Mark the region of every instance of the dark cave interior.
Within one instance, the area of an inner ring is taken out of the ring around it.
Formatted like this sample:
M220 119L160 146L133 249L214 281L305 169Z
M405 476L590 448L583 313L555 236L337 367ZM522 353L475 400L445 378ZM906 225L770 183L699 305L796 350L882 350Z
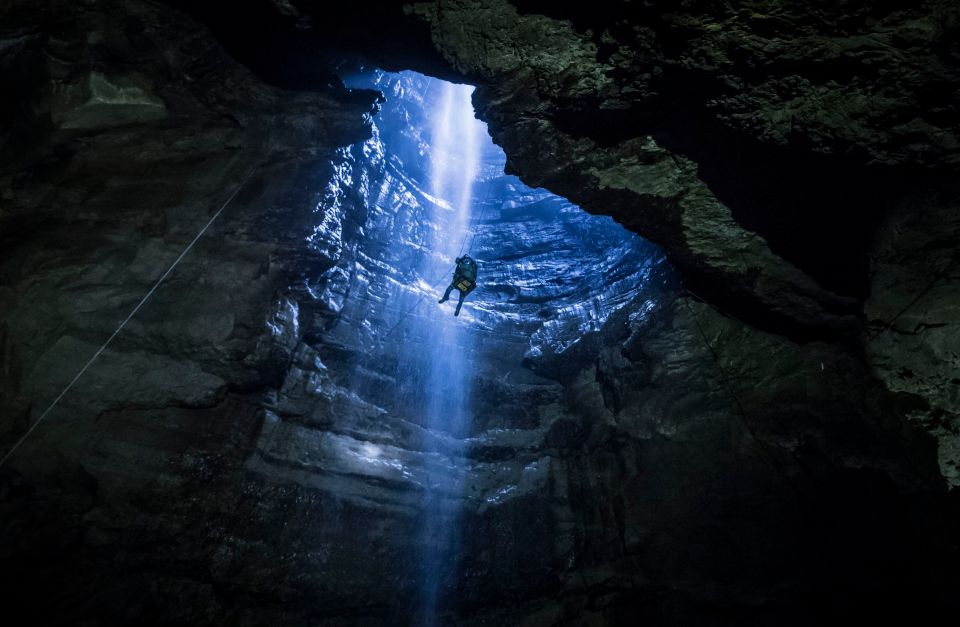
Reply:
M954 2L647 2L608 0L577 5L527 0L185 2L181 0L7 1L0 12L0 210L0 472L0 586L8 613L51 625L677 625L926 624L958 612L960 505L960 186L960 10ZM454 302L437 302L464 252L479 262L479 282L455 318Z

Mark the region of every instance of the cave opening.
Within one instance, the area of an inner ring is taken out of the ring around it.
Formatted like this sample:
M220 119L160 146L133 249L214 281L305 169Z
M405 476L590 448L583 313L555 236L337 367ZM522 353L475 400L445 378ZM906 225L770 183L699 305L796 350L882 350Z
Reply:
M323 331L310 339L324 363L348 362L348 368L329 373L355 415L333 429L342 436L336 446L328 435L323 454L341 457L360 478L399 482L410 486L419 536L414 579L421 623L428 624L462 599L456 598L469 565L458 560L477 531L477 512L541 491L546 468L535 456L515 456L516 447L533 446L556 427L544 414L564 396L561 381L578 362L577 348L595 343L610 319L628 304L637 304L641 318L662 304L656 301L672 273L660 250L605 216L592 215L547 190L531 188L503 171L506 157L474 115L470 87L408 71L393 73L375 70L345 79L352 88L380 90L385 95L370 140L351 149L352 168L341 172L339 183L351 193L326 195L327 205L352 195L364 209L354 248L316 282L336 304ZM469 253L479 264L478 288L468 295L459 317L452 315L457 293L446 306L436 302L451 280L456 257ZM268 456L293 461L284 438L279 438L268 428Z
M340 265L326 272L327 291L341 296L326 332L341 345L359 346L378 358L396 358L392 346L401 342L426 352L434 345L482 360L496 353L526 364L545 355L557 356L590 334L599 331L613 313L645 292L652 280L669 283L670 269L660 250L607 217L590 214L548 190L531 188L504 171L505 153L492 142L484 123L474 117L469 88L410 71L391 73L378 70L345 79L351 87L381 90L387 97L374 121L374 138L354 148L354 170L340 182L360 172L360 185L350 181L366 206L362 234L346 272ZM456 256L472 254L480 264L478 287L467 297L460 319L435 302L451 279ZM442 335L447 327L468 333L465 344L458 344ZM321 204L339 201L327 197Z

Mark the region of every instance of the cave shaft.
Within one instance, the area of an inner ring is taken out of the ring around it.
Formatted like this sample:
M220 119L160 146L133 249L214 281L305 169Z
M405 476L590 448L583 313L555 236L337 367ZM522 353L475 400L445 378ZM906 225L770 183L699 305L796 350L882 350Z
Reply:
M423 260L421 276L439 277L441 289L445 287L451 273L447 270L458 255L469 252L466 246L472 242L470 227L472 203L472 190L480 159L480 137L486 133L484 125L474 119L470 96L473 88L440 81L429 81L428 87L440 92L437 105L431 112L431 156L430 187L434 198L442 202L431 205L432 220L439 228L433 233L432 254ZM432 346L425 347L430 357L424 423L428 429L449 436L431 439L433 452L451 460L463 459L462 445L469 429L470 415L468 403L471 393L471 375L472 336L462 332L461 327L465 320L452 317L448 308L440 308L429 293L425 305L429 313L414 320L425 327L422 334L432 340ZM456 572L460 525L459 510L463 488L461 473L437 474L426 488L424 511L424 554L423 625L434 624L442 578ZM419 351L420 347L408 344L408 350Z
M0 468L0 585L7 614L50 625L538 626L795 627L824 624L935 624L960 613L960 247L960 4L953 0L916 3L693 2L440 0L332 4L315 0L87 0L75 3L8 0L0 14L0 142L0 448L23 444ZM455 319L453 302L437 304L461 249L480 262L479 284Z

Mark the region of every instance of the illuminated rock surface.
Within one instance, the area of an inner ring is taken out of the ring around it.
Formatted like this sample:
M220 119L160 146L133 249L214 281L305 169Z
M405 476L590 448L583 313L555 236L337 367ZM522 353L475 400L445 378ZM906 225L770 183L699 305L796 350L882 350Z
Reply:
M628 3L600 2L585 14L527 1L421 3L404 15L400 2L337 8L305 1L248 3L229 14L195 2L197 20L163 4L101 0L80 5L12 3L0 29L0 75L19 89L4 101L0 155L0 441L5 452L67 384L213 214L241 186L219 220L0 472L0 581L9 613L27 608L37 624L381 625L422 620L424 582L435 581L437 624L808 625L832 619L919 624L938 611L956 611L958 407L956 120L957 17L947 2L899 11L762 3L749 13L695 2L669 13L643 8L637 28L621 22ZM435 302L462 233L450 228L431 187L430 115L440 89L417 74L356 73L358 60L337 48L361 52L391 70L411 68L478 83L474 101L514 171L537 190L502 172L504 154L487 145L473 192L470 251L481 263L480 283L458 319ZM464 431L425 419L438 354L456 353L470 380L449 389L451 406L465 388L469 420ZM618 219L662 248L572 204ZM331 70L342 63L347 82L384 92L343 88ZM254 23L261 47L243 34Z

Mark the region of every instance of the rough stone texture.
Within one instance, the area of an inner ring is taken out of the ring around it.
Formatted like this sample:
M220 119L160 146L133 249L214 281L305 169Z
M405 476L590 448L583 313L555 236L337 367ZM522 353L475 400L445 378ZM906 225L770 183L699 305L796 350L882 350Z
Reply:
M838 275L835 265L852 259L820 248L814 256L798 234L828 230L816 221L830 216L819 205L825 204L842 215L831 217L841 227L864 212L841 191L841 201L832 200L835 184L885 176L858 171L847 179L812 180L833 168L875 165L916 165L953 169L957 163L955 92L959 72L952 52L955 9L944 4L908 12L878 6L857 11L843 4L811 8L805 3L762 3L737 11L724 4L688 3L671 10L610 1L611 15L525 2L531 12L523 13L505 0L417 3L410 10L431 24L434 43L454 68L479 85L477 102L497 141L508 152L511 167L532 184L550 187L591 211L608 213L663 247L692 282L721 282L723 290L710 290L709 298L773 328L798 333L796 326L823 330L854 323L855 304L824 291L795 267L797 262L830 290L861 295L865 281L862 260ZM775 254L763 237L784 246ZM774 190L737 193L753 185ZM551 157L556 154L572 155L561 163ZM802 160L804 152L823 157Z
M33 111L37 128L10 130L2 178L0 292L2 436L5 452L93 354L230 195L240 190L219 220L162 285L3 472L3 583L5 604L34 614L38 622L230 622L231 603L214 592L231 561L225 536L243 498L264 488L243 483L239 474L262 419L260 392L290 361L272 340L272 305L301 275L319 272L335 264L335 255L303 245L316 224L313 212L339 159L336 148L368 137L373 94L362 101L282 91L259 82L221 50L211 35L192 21L146 2L106 2L101 4L11 7L3 41L30 59L36 91L17 94L15 109ZM122 98L103 98L104 83L133 90ZM165 115L142 115L144 102ZM229 481L219 472L234 468Z
M873 292L865 307L872 328L866 340L867 356L878 377L892 390L913 395L924 400L926 406L911 412L910 417L920 422L939 439L941 470L952 486L960 485L960 348L960 303L958 299L958 256L956 235L960 230L960 196L954 186L931 186L891 212L882 227L873 256Z
M7 3L0 38L0 76L20 88L3 102L0 158L0 442L7 451L250 171L252 175L212 229L0 474L0 584L9 613L26 608L43 624L408 624L423 578L424 486L454 476L468 489L441 495L439 510L465 534L443 580L444 621L468 625L525 624L806 625L829 621L922 623L957 611L957 352L957 193L948 180L956 165L956 20L949 2L895 10L882 3L863 6L755 3L749 12L714 3L682 3L673 10L602 1L573 14L553 3L478 0L414 6L399 38L355 46L375 58L426 35L449 67L481 85L475 99L515 172L656 240L680 269L679 277L660 255L544 191L526 191L489 162L482 197L509 200L477 225L486 282L462 315L475 346L471 428L455 460L431 454L428 445L451 435L426 429L416 412L431 339L401 328L382 343L383 330L428 289L408 271L434 225L423 214L424 137L417 130L419 83L385 83L384 123L408 116L413 126L370 126L376 95L329 85L326 65L300 77L278 52L255 62L257 77L223 52L238 45L225 13L205 13L218 38L179 11L147 1ZM289 23L262 23L274 42L292 27L309 33L282 54L309 53L312 37L340 27L340 43L359 31L310 13L319 3L279 2ZM383 26L368 4L337 12L338 17L363 12L377 34ZM408 47L410 63L437 68L436 60ZM403 3L375 3L389 17Z

